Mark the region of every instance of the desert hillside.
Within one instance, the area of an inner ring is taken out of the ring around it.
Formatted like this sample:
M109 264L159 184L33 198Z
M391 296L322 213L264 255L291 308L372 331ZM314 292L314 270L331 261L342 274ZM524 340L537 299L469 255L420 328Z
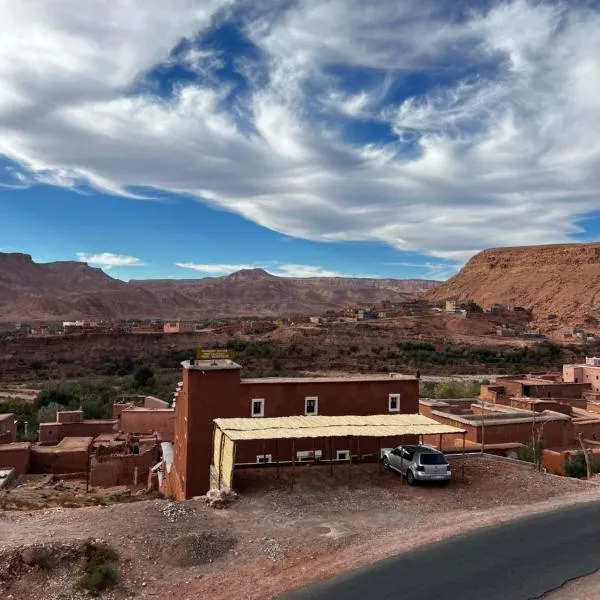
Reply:
M103 271L78 262L35 263L28 254L0 254L0 322L24 320L55 320L79 318L110 319L135 318L191 319L216 317L271 316L302 314L315 314L361 304L376 304L386 300L399 301L419 297L427 290L439 284L435 281L419 280L319 278L295 279L274 276L260 269L243 270L225 277L190 280L144 280L125 282L112 278Z
M600 318L600 243L590 243L487 249L474 256L459 273L442 285L426 294L426 298L431 301L441 301L449 299L473 300L485 308L494 303L522 306L533 311L533 318L539 321L555 314L559 322L574 324Z

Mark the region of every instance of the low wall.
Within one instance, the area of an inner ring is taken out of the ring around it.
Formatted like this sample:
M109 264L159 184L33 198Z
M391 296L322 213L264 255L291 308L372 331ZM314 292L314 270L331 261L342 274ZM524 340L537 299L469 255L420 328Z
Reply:
M158 444L154 447L140 454L92 456L90 467L90 481L93 486L104 487L111 487L119 485L146 485L150 470L159 460ZM137 482L136 479L136 469L137 471Z
M570 453L567 451L554 451L545 449L543 452L543 466L551 473L561 475L566 475L566 465L567 459Z
M45 444L57 444L66 437L95 437L103 433L111 433L116 432L118 423L116 420L86 420L82 422L54 423L40 423L38 431L38 438L40 443Z
M16 420L14 414L10 413L6 414L0 414L0 443L8 443L15 442L17 438L17 433Z
M30 467L31 448L32 444L29 442L17 442L0 445L0 468L13 467L18 475L23 475L29 473Z

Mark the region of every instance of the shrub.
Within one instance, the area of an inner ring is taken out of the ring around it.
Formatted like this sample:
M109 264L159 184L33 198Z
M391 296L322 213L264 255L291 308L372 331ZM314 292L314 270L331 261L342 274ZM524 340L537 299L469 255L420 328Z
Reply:
M118 554L110 546L103 544L98 544L91 541L87 541L84 546L84 558L85 562L82 575L79 580L80 587L91 592L92 594L96 594L110 587L116 583L118 579Z
M53 568L55 564L55 559L53 554L50 550L43 548L37 548L33 554L32 563L39 568L45 570L49 570Z

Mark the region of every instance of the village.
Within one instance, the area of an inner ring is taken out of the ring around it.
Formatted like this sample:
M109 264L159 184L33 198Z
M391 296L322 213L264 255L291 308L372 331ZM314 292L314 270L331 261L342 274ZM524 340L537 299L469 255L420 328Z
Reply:
M250 597L261 598L295 586L309 556L321 557L310 579L363 563L367 541L406 522L390 523L393 506L407 519L417 498L422 507L415 522L414 540L428 541L427 525L437 510L449 515L467 505L475 511L468 520L464 513L456 514L456 526L468 531L481 509L481 518L505 519L541 509L548 502L576 502L595 493L595 473L600 471L600 358L590 357L580 364L564 364L562 371L499 377L482 385L474 397L441 399L421 397L419 377L392 372L360 375L246 378L230 349L202 349L181 363L181 379L168 399L138 394L114 399L111 419L85 419L82 410L58 410L54 422L40 422L35 441L23 440L23 426L12 413L0 415L0 504L9 552L20 552L19 532L42 516L48 535L36 536L38 547L47 548L53 537L75 539L109 535L127 556L127 539L156 544L147 527L161 531L162 544L156 552L129 560L120 573L141 598L172 580L153 576L151 565L160 564L160 556L178 556L173 576L184 578L191 593L211 591L216 597L229 597L221 586L228 568L246 552L239 575L271 573ZM397 447L443 453L451 478L448 487L433 482L414 485L409 472L387 471L386 457ZM42 585L43 577L31 579L30 567L23 563L29 584L15 575L0 580L7 594L23 585ZM115 523L103 528L97 510L108 511ZM225 535L219 514L227 515L229 535ZM322 562L327 555L338 556L337 563ZM228 577L232 586L242 585L241 579ZM250 529L243 525L247 517L254 520ZM81 529L71 526L71 513ZM130 523L137 523L136 533L130 532ZM364 519L349 518L348 510Z

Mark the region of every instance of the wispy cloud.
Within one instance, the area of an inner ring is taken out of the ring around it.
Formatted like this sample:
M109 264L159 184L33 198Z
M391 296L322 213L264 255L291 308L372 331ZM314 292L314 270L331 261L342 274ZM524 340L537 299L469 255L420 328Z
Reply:
M108 252L106 252L95 254L90 254L82 252L78 252L77 257L79 261L88 263L89 265L100 267L104 269L109 269L115 267L132 267L145 266L141 259L131 256L120 255Z
M319 0L254 3L231 0L175 0L164 6L144 0L111 3L111 20L107 25L105 3L72 0L15 2L0 0L0 154L19 165L20 176L3 182L4 186L48 184L77 190L83 183L107 193L135 197L132 187L186 194L292 237L323 241L371 241L461 262L483 247L568 241L581 230L581 217L597 208L600 183L599 109L600 79L600 7L591 2L504 0L474 3L470 0L381 0L365 11L361 0ZM224 19L245 41L246 55L230 56L201 48L203 39ZM174 60L183 40L191 46L178 60L198 76L177 80L167 95L151 83L153 68Z
M300 278L313 277L377 277L377 275L351 274L336 271L317 265L313 265L286 263L282 264L275 261L270 261L260 264L237 264L215 263L198 263L188 262L174 263L178 268L189 269L202 273L210 275L226 275L240 270L261 268L274 275L282 277Z
M257 268L257 265L234 264L214 263L203 263L183 262L179 262L174 265L180 268L193 270L202 273L214 275L226 275L240 270Z

